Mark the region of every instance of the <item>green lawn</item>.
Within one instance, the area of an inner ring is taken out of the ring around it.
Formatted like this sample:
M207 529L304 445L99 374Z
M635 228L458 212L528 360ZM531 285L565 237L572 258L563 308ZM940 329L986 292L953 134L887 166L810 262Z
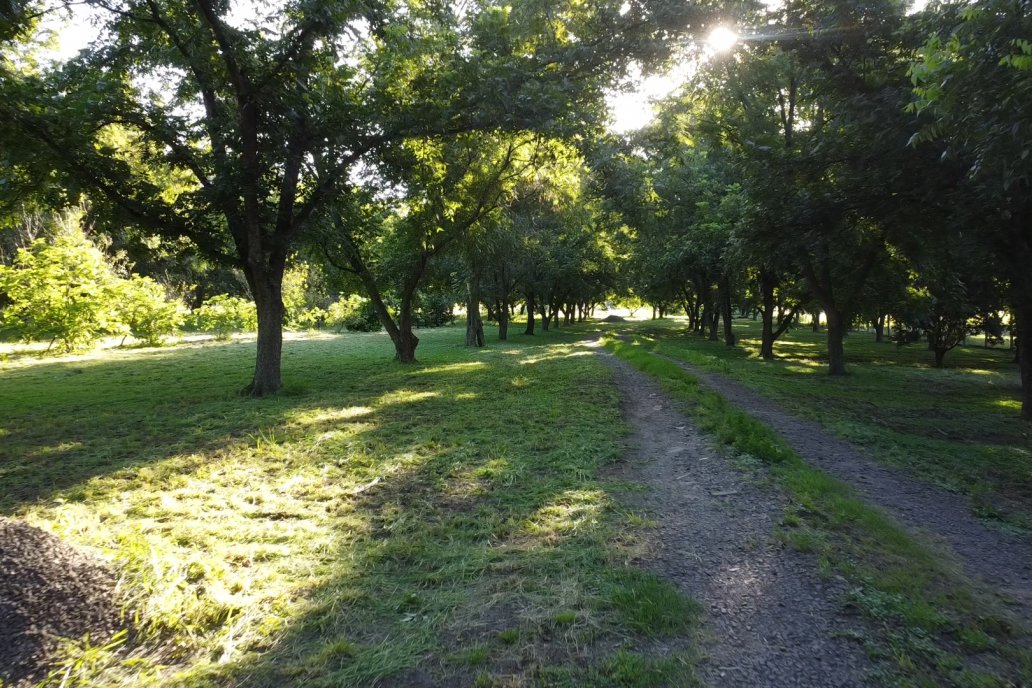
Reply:
M804 416L816 419L837 435L869 449L872 457L969 496L975 513L1013 527L1032 530L1032 426L1019 418L1020 377L1011 351L974 346L958 348L947 355L945 369L934 369L932 354L920 343L901 348L892 343L875 343L873 333L853 332L845 341L849 375L841 379L824 374L825 335L812 333L807 326L792 331L774 346L778 360L768 363L759 358L759 325L743 319L735 322L741 346L732 349L687 333L683 318L641 323L633 331L658 337L659 351L731 377Z
M435 680L464 680L491 687L518 673L546 686L618 686L691 685L695 604L650 574L629 566L645 522L620 508L614 492L625 487L602 480L599 469L619 453L625 430L608 370L564 332L480 350L463 348L461 329L421 332L420 365L393 364L385 335L313 335L286 342L285 391L275 399L251 400L236 395L249 376L254 344L187 344L165 349L111 350L87 356L42 359L9 357L0 367L0 513L20 517L117 562L140 624L142 643L130 654L80 644L52 685L326 686L412 685L423 671Z

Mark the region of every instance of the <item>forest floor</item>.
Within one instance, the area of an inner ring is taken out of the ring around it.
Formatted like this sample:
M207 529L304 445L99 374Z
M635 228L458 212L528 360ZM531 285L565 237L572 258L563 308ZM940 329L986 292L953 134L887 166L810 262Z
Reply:
M30 682L54 686L418 686L655 688L661 686L1018 686L1032 684L1032 662L1026 625L988 581L966 576L948 542L901 526L863 488L865 474L836 481L768 427L699 385L700 374L760 380L757 391L818 384L787 368L812 369L799 356L773 366L759 365L747 351L734 360L681 332L682 322L583 324L470 351L457 327L423 331L417 366L394 365L383 334L298 335L288 338L284 361L286 388L276 399L250 400L236 396L252 365L253 343L192 342L160 349L113 349L82 356L12 355L0 363L0 515L44 530L118 578L109 588L129 636L79 638L49 653ZM1020 511L973 506L1010 504L1026 483L1021 440L1005 419L1013 396L1003 364L992 358L986 372L944 371L952 386L1004 448L984 459L977 442L962 443L983 467L939 471L925 454L897 451L888 461L922 484L953 470L960 518L990 515L1000 537L1025 538ZM590 344L601 334L628 331L657 338L606 344L615 357ZM923 381L895 373L911 404L923 401ZM885 441L879 425L866 433L865 455ZM828 407L847 408L849 392L830 390ZM945 462L959 462L958 439L948 440ZM655 350L706 368L689 372ZM812 426L801 433L826 437L835 428ZM33 569L18 577L53 577L54 570ZM795 403L770 395L774 402L806 416ZM0 678L17 677L0 657Z

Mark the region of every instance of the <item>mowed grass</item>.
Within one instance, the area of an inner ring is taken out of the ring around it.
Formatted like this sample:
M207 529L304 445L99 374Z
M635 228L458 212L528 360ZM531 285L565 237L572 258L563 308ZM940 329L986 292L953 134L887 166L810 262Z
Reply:
M835 434L865 448L877 460L968 496L974 513L1005 525L1032 532L1032 425L1020 419L1020 378L1011 350L963 346L947 353L945 369L934 369L932 354L922 342L902 347L889 343L875 343L873 332L851 332L846 341L848 376L835 378L826 374L826 333L812 333L807 325L791 331L775 344L777 360L770 362L759 359L759 325L749 320L734 321L741 343L733 349L688 333L683 318L639 324L635 331L657 337L659 352L679 358L711 371L722 373L783 404L789 410L818 421Z
M986 592L963 576L954 562L933 546L917 541L880 510L865 503L851 487L806 464L771 428L739 410L720 395L700 386L698 380L672 361L653 355L654 343L607 340L607 347L630 364L655 378L695 418L697 423L738 456L741 467L752 467L775 482L791 499L778 533L793 548L813 555L821 575L838 577L850 587L848 603L866 617L871 634L861 638L868 652L884 661L879 684L911 688L982 688L1032 685L1032 654L1029 650L1029 632Z
M650 686L694 684L691 646L698 606L655 576L626 564L640 549L642 524L624 514L599 470L620 452L625 430L608 370L570 337L559 333L477 351L462 347L460 329L421 332L418 365L394 364L384 335L311 335L286 342L284 392L274 399L253 400L237 396L253 365L253 343L197 344L59 358L13 358L0 366L0 512L26 520L111 560L118 570L137 638L123 647L103 648L81 640L48 684L68 686L411 686L434 681L458 685Z

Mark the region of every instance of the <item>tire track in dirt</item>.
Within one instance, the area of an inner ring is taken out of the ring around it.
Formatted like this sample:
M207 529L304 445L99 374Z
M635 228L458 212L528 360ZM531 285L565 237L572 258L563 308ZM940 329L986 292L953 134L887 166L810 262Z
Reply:
M645 484L649 491L626 496L626 507L643 511L658 523L647 560L643 564L704 604L708 635L700 672L703 682L717 687L839 688L869 686L868 677L877 667L854 638L865 636L862 619L845 611L845 582L819 578L816 563L808 556L782 547L774 538L774 530L787 503L777 490L762 486L731 464L651 379L608 353L599 354L612 370L621 396L621 410L634 431L625 458L612 477Z
M678 359L660 356L685 370L698 379L702 385L718 393L736 407L770 426L809 464L853 486L865 501L880 506L906 527L929 535L932 541L954 554L967 574L981 580L999 592L1002 603L1027 622L1032 619L1032 540L986 526L971 513L966 499L962 496L880 464L854 445L835 437L817 422L802 419L783 410L779 404L722 375L705 371Z

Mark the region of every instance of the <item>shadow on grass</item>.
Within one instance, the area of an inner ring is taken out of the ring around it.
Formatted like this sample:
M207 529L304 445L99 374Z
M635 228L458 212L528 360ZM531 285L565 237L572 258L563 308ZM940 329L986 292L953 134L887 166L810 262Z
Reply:
M28 368L0 377L0 395L16 395L19 406L4 424L19 455L4 458L2 479L18 488L4 494L2 509L57 523L79 516L118 547L143 545L129 556L129 569L167 558L140 576L156 586L155 599L175 598L166 608L151 609L158 644L181 643L178 678L163 677L163 685L458 685L514 674L542 676L559 685L624 685L617 676L653 677L647 685L691 673L690 661L668 648L688 648L688 640L670 640L657 660L634 651L656 649L644 628L690 626L695 613L690 603L655 605L655 577L625 566L627 534L597 469L617 453L622 432L615 395L604 369L568 342L594 334L566 328L523 344L494 345L482 352L455 346L460 330L426 333L418 366L394 365L382 337L299 343L286 354L287 393L269 401L235 396L251 352L244 344L146 358Z

